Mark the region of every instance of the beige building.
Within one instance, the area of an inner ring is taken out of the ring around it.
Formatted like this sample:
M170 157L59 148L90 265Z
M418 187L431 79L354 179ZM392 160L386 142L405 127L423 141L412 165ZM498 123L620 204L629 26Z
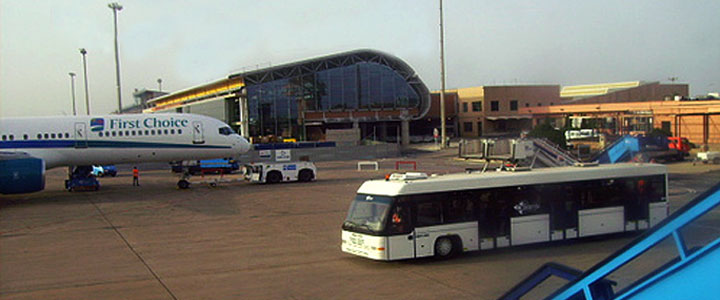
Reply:
M564 86L560 92L560 96L565 104L615 103L622 102L636 102L666 100L678 100L682 98L687 98L689 94L689 86L686 84L662 84L658 82L630 81L626 82L622 82Z
M522 131L532 129L532 115L519 113L520 108L551 106L560 104L560 85L521 85L517 86L483 86L457 89L450 91L458 93L458 116L459 132L462 137L470 137L516 135Z

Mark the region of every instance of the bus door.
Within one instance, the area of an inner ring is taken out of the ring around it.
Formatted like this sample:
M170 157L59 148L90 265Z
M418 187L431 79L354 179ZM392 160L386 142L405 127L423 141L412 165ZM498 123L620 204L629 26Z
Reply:
M442 202L435 200L431 201L426 201L417 203L416 210L415 239L415 249L416 257L432 256L434 253L434 248L435 238L442 232L437 226L443 224L442 213Z
M391 234L388 237L388 243L387 247L388 251L388 259L396 259L415 258L415 234L412 225L408 203L400 203L394 207L390 216L389 229Z
M88 143L86 131L86 127L85 123L75 123L74 140L74 147L77 148L86 148L88 147Z

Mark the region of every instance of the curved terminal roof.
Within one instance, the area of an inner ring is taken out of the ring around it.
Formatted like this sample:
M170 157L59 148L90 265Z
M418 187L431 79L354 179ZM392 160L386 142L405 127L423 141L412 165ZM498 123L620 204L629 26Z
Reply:
M368 49L363 49L318 57L258 70L237 73L230 75L228 79L242 78L246 86L257 84L314 73L329 69L347 66L362 62L367 62L374 63L386 66L390 68L398 74L413 88L420 98L419 114L414 118L421 118L426 114L430 107L430 93L427 87L421 80L416 72L406 63L402 60L392 55L380 51Z
M190 88L147 101L156 106L145 111L156 111L171 107L218 97L226 96L230 93L238 93L241 88L248 86L281 79L290 78L334 68L352 65L361 62L366 62L380 64L388 67L401 76L420 97L420 104L417 115L411 117L417 119L424 117L430 108L430 92L414 70L402 60L392 55L375 50L363 49L318 57L262 69L232 74L225 78L203 85Z

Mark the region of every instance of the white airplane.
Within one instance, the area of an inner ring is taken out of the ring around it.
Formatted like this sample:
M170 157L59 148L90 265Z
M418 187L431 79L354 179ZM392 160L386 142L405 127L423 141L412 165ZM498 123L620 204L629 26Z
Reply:
M9 194L35 192L44 189L44 174L46 170L62 166L80 166L148 162L164 162L207 159L227 157L236 157L251 149L248 141L236 133L226 124L216 119L201 115L187 114L126 114L122 115L36 117L28 118L0 118L0 194Z

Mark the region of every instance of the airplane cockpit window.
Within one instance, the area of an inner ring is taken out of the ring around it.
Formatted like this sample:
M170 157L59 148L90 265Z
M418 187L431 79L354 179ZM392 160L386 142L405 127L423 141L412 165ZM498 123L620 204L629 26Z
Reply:
M219 129L219 134L223 135L227 135L236 134L236 133L232 128L228 127L222 127L220 128Z

